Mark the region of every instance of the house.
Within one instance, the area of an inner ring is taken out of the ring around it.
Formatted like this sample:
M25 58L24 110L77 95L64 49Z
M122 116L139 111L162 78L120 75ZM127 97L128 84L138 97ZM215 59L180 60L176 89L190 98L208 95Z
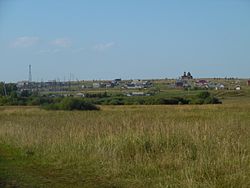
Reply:
M198 82L197 83L201 85L207 85L209 83L205 80L198 80Z
M224 90L225 88L226 87L222 84L218 84L215 88L215 90Z
M106 88L110 88L114 86L113 85L112 83L107 83L106 86Z
M64 97L70 97L71 95L72 94L68 94L66 93L61 95Z
M141 89L145 87L142 85L128 84L128 87L126 88L131 89Z
M143 92L133 92L131 93L127 93L126 95L127 97L136 96L146 96L144 95L148 96L148 94L146 94Z
M126 88L131 89L139 89L144 88L143 84L141 80L133 80L132 82L127 84L126 87Z
M208 88L208 81L204 80L200 80L196 81L195 85L196 83L196 86L203 88Z
M93 83L93 88L100 88L101 84L99 83Z
M153 83L152 85L152 82L148 81L143 81L143 83L142 83L144 87L148 87L146 88L152 87Z
M184 80L176 80L175 85L175 87L182 88L184 85Z
M23 88L29 85L29 82L27 81L21 81L17 82L17 86L16 84L17 88Z
M177 80L175 84L176 87L180 88L181 87L182 88L184 84L185 83L181 80Z
M142 80L138 79L139 80L134 80L130 83L132 84L137 85L142 85L143 84Z
M241 86L239 85L238 84L235 88L235 90L239 91L240 89L241 91Z
M115 79L111 81L111 83L114 87L115 86L119 85L122 80L123 79Z
M144 92L132 92L132 96L144 96Z
M76 96L74 97L85 97L85 94L83 93L78 93L74 95Z
M121 82L123 80L120 78L118 79L114 79L114 82Z
M190 85L187 80L177 80L175 84L175 87L180 88L186 88L190 87Z

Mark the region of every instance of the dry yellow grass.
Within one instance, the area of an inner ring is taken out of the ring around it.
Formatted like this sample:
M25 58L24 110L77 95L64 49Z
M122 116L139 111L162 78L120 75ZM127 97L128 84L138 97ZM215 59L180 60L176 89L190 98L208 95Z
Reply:
M16 178L19 185L35 185L39 187L81 187L250 187L250 104L243 104L239 105L232 104L220 105L188 106L102 106L99 112L88 111L82 112L45 111L37 108L7 107L0 108L0 148L4 146L13 149L13 154L18 153L16 157L20 162ZM22 172L26 174L22 179Z

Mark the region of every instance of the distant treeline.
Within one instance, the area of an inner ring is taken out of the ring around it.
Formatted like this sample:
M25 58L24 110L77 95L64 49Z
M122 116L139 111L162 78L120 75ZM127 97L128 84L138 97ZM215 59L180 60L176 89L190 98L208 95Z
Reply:
M66 97L51 95L40 95L35 92L30 92L29 90L25 90L19 93L15 84L8 84L0 83L0 106L14 105L25 106L40 106L46 109L57 110L96 110L100 109L95 105L172 105L203 104L219 104L222 102L207 91L203 91L195 95L182 97L167 97L158 95L144 96L125 96L122 94L108 94L107 92L101 93L87 93L84 98L74 97Z
M195 104L220 104L221 102L220 100L212 95L208 92L206 91L202 91L204 92L201 92L196 95L188 97L173 97L169 98L155 95L153 96L129 96L131 97L123 96L116 96L100 98L92 98L88 100L92 102L92 103L100 105L175 105L180 104L178 105Z
M16 93L17 91L17 89L16 84L12 83L4 84L6 83L0 82L0 96L12 95Z
M212 95L207 91L203 91L195 95L187 97L165 97L156 95L148 96L125 96L120 94L110 95L106 93L86 94L84 98L70 97L58 97L46 95L41 96L36 93L31 93L28 91L24 91L20 93L13 90L6 96L4 93L0 93L0 106L11 105L20 105L37 106L41 106L46 109L59 110L75 110L73 109L82 110L94 110L99 109L94 105L176 105L199 104L220 104L221 102L220 100Z

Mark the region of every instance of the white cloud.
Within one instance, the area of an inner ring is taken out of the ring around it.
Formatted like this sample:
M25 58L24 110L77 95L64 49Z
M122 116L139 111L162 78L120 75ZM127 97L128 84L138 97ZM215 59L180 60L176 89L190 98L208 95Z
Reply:
M113 47L115 46L115 43L114 42L111 42L107 43L103 43L95 45L94 48L96 50L102 51Z
M59 38L54 40L50 43L53 45L60 47L65 47L63 48L70 47L72 42L71 41L70 39L66 38Z
M39 39L38 37L22 36L24 37L18 37L15 41L10 44L10 47L15 48L24 48L33 46L38 43Z

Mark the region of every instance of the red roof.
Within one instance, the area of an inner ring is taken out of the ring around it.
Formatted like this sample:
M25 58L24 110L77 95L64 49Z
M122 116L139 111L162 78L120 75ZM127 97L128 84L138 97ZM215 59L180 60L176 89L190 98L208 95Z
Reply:
M201 83L204 84L208 82L205 80L199 80L198 83Z

